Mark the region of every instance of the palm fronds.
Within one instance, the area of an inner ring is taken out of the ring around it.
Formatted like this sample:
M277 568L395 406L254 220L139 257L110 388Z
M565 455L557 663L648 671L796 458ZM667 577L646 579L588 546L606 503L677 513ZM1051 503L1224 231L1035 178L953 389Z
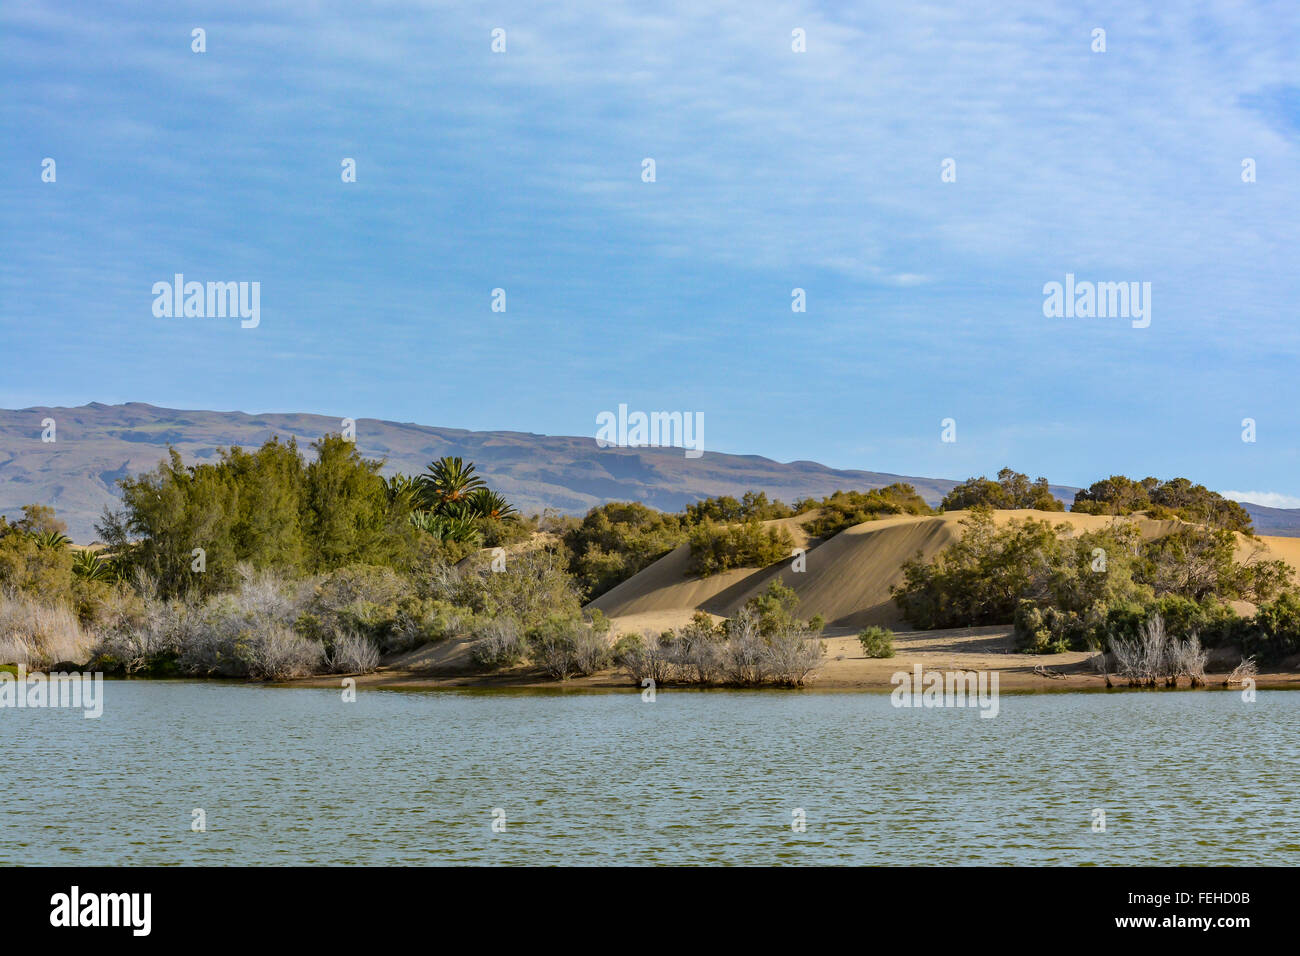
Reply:
M101 581L110 580L113 576L113 568L109 561L90 551L78 551L74 557L72 570L74 575L86 580Z
M475 466L458 457L444 457L429 464L428 472L413 479L397 474L386 483L391 501L401 496L411 510L410 519L413 526L444 541L470 542L482 538L482 521L516 519L519 515L503 495L490 489L482 478L475 473Z
M35 534L32 536L39 547L51 549L61 549L67 546L71 542L67 535L57 531L46 531Z
M466 499L469 508L477 517L489 519L512 519L518 517L518 513L501 494L485 487L474 490Z
M426 510L419 510L411 513L409 520L414 527L444 542L470 543L476 541L480 535L473 519L465 517L436 514Z
M475 473L475 466L464 462L461 457L444 457L430 463L427 472L416 479L418 490L418 505L426 509L439 511L448 504L461 501L477 489L486 487L484 480Z

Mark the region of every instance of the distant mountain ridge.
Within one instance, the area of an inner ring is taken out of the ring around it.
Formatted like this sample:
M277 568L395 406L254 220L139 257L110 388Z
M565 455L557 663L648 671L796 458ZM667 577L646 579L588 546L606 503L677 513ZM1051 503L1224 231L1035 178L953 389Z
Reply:
M936 504L958 481L833 468L809 461L779 462L760 456L705 452L702 458L686 459L681 448L599 448L593 437L553 436L507 431L475 431L360 418L355 422L357 447L365 456L386 459L385 472L421 473L433 458L455 454L473 461L488 482L526 514L548 508L579 515L596 505L613 500L637 500L661 510L677 510L703 497L757 490L786 501L844 490L868 490L899 481L910 482L929 503ZM168 409L141 403L114 405L94 403L76 408L44 407L0 411L0 513L11 517L29 502L54 506L75 541L86 544L95 537L94 526L106 506L116 506L116 480L154 468L172 445L190 465L216 457L218 447L256 448L272 437L295 438L304 449L326 433L342 431L342 421L327 416L289 413L262 414ZM1300 536L1300 511L1246 505L1261 533ZM43 419L55 419L55 442L42 442ZM1076 488L1052 485L1053 493L1069 503Z

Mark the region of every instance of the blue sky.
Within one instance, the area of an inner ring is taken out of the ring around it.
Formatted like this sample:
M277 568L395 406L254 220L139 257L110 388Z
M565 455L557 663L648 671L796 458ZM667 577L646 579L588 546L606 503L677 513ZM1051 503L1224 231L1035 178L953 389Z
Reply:
M173 407L310 412L470 428L594 435L596 414L618 408L703 412L707 449L954 479L1010 466L1067 485L1114 474L1184 476L1267 503L1300 504L1300 314L1300 13L1294 4L1022 3L992 14L974 4L618 3L33 3L11 0L0 9L0 330L2 407L140 401ZM261 324L153 317L151 285L180 272L191 280L261 282ZM1152 283L1152 323L1043 317L1043 283L1081 279ZM342 158L357 160L357 183L340 181ZM793 287L806 289L808 312L791 313ZM940 421L957 420L957 442L940 442ZM41 182L42 158L56 159L57 182ZM206 29L207 53L191 52L193 28ZM491 30L506 30L506 53L491 53ZM807 53L791 51L792 29L806 30ZM489 309L496 287L507 289L507 312ZM956 160L957 182L941 183L941 162ZM1243 158L1256 160L1257 182L1241 182ZM1257 420L1257 442L1240 440L1245 417ZM657 181L641 182L644 157L655 158ZM1106 53L1090 49L1096 27L1106 29Z

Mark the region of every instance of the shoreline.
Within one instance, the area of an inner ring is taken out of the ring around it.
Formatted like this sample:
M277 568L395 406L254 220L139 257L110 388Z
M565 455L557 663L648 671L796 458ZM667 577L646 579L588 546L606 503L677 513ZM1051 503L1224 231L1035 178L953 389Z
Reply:
M525 675L492 678L488 675L436 676L410 670L384 671L363 675L316 676L271 684L265 686L337 689L342 679L350 677L356 680L358 689L409 691L463 690L468 691L615 692L639 693L641 689L620 673L604 673L561 681ZM1084 693L1241 691L1241 684L1225 685L1222 680L1209 679L1205 686L1194 688L1181 683L1178 687L1131 687L1122 682L1108 688L1100 677L1065 681L1042 678L1040 683L1006 679L1006 672L1001 672L999 693L1016 695L1066 693ZM896 686L888 681L857 682L812 680L801 686L671 683L659 684L656 692L725 692L822 693L891 693ZM1256 690L1300 690L1300 673L1287 672L1274 674L1262 673L1255 680ZM173 678L177 680L204 680L200 678Z
M1113 687L1107 689L1104 677L1090 668L1091 652L1038 655L1017 652L1011 628L997 626L896 633L894 658L865 658L853 633L829 633L821 639L828 653L815 678L800 687L748 686L667 682L657 690L761 690L891 692L897 685L890 680L900 670L911 674L918 665L925 672L998 672L999 692L1024 693L1079 691L1144 691L1112 676ZM505 671L485 673L471 668L455 643L439 647L442 652L424 666L405 666L406 655L370 674L313 676L284 682L285 686L337 687L343 678L351 676L359 687L408 690L435 689L606 690L641 691L623 670L615 668L563 681L548 678L539 668L521 666ZM1300 689L1300 672L1283 669L1261 672L1254 677L1256 689ZM1205 687L1158 687L1153 690L1241 690L1240 684L1224 686L1223 682L1233 667L1207 673Z
M1107 692L1134 691L1241 690L1243 685L1223 683L1241 656L1230 648L1213 651L1204 686L1194 688L1183 682L1176 687L1132 687L1112 674L1111 685L1091 667L1092 651L1039 655L1018 652L1012 630L1004 625L929 631L899 632L894 635L895 657L865 658L854 632L837 628L820 639L827 652L814 677L799 686L679 682L661 682L656 690L688 691L733 690L891 693L898 685L892 678L899 673L952 673L997 674L999 693ZM559 681L532 664L485 672L472 665L468 654L471 642L451 640L391 656L373 672L320 674L277 681L256 681L238 677L104 674L105 680L211 681L252 686L338 688L349 678L359 688L405 690L480 690L638 692L642 689L622 668L613 667L585 676ZM1293 658L1282 667L1261 671L1253 677L1255 689L1300 690L1300 670ZM29 672L85 671L90 667L64 663L46 668L29 668ZM2 665L0 671L12 672L14 665Z

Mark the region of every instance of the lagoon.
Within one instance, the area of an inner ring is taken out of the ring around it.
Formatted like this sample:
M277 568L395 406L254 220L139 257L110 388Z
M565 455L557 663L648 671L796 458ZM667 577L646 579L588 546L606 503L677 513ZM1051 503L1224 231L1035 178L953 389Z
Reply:
M87 721L78 710L0 709L0 743L7 758L0 817L2 865L226 864L1284 864L1300 862L1300 694L1262 690L1252 704L1230 691L1002 694L997 719L982 719L977 708L894 709L887 694L802 691L663 691L649 704L637 693L361 690L356 703L344 703L338 690L203 681L107 681L102 718ZM1105 811L1105 832L1094 830L1095 810ZM202 809L207 831L190 828Z

